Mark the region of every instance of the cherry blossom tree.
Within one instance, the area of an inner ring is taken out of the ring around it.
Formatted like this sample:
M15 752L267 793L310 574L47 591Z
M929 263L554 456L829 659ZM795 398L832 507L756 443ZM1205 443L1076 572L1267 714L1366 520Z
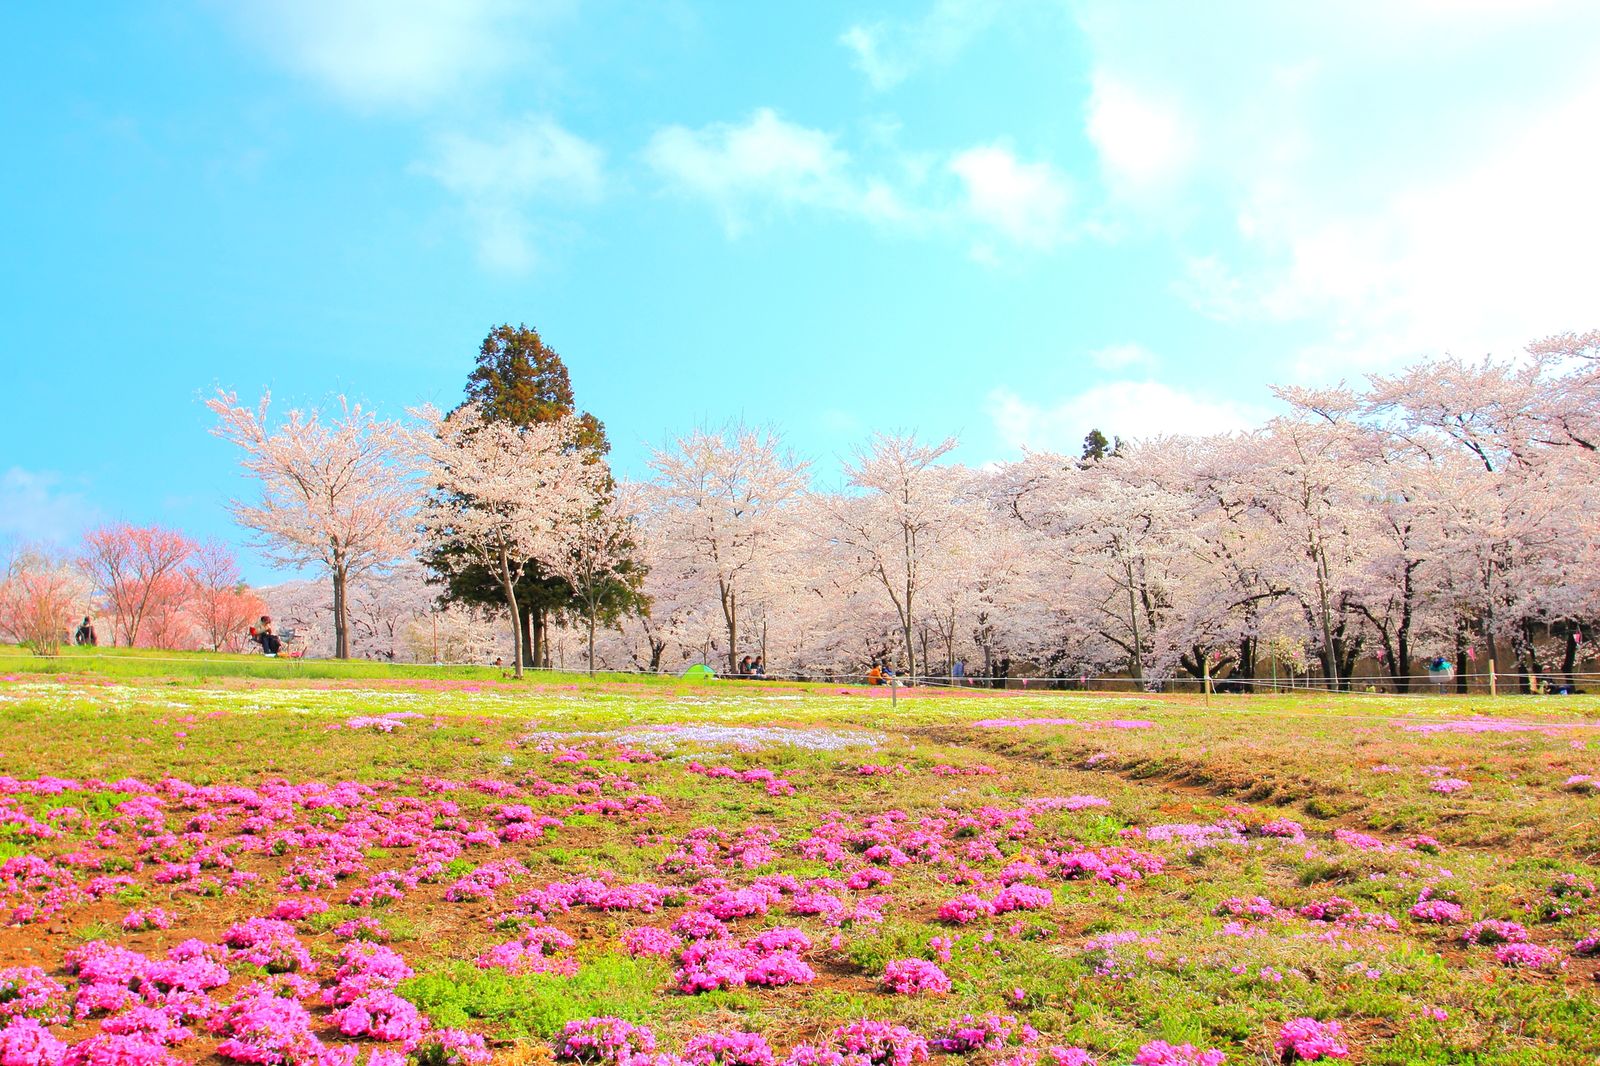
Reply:
M654 453L649 463L656 474L649 495L652 508L662 512L661 523L671 533L658 541L659 554L714 585L726 632L729 671L740 652L741 611L750 600L759 599L764 582L771 577L786 533L792 528L792 506L807 487L808 467L787 451L775 432L733 423L717 431L697 429Z
M139 643L142 629L152 613L176 614L186 586L182 579L183 570L198 546L182 533L156 526L138 527L123 523L94 528L84 535L79 560L114 621L113 640L131 648ZM175 639L168 624L165 638Z
M70 633L78 613L90 599L90 585L80 569L46 549L25 547L11 551L0 574L0 635L8 641L29 647L38 656L55 656Z
M604 463L579 448L583 424L573 416L527 425L484 419L476 404L467 404L445 417L428 408L418 412L426 429L416 434L416 446L423 459L424 478L431 490L422 510L422 528L434 543L448 541L496 575L501 583L511 621L513 665L517 678L523 675L523 657L515 586L526 568L535 562L551 565L564 548L561 531L596 506L610 478Z
M598 484L596 497L557 526L553 548L543 560L550 571L570 584L586 627L589 676L595 673L595 642L598 619L610 607L614 613L630 598L625 594L639 581L633 560L635 517L639 505L631 488L610 488Z
M221 541L211 540L199 545L184 572L189 589L189 611L206 644L214 651L237 649L250 624L261 615L267 613L265 602L245 585L232 550Z
M382 419L340 396L336 415L325 420L321 411L290 410L276 427L269 420L269 394L254 408L241 405L234 393L223 391L206 403L219 419L213 433L241 448L243 469L260 483L257 503L232 502L235 520L260 534L262 545L274 562L290 566L320 566L332 578L334 653L339 659L350 656L347 592L350 579L386 567L413 547L417 496L407 449L415 437L399 423Z
M881 588L894 608L910 676L917 678L918 664L914 632L922 595L939 563L951 550L969 516L970 502L963 493L964 475L939 461L957 446L954 437L928 445L912 435L893 436L878 434L843 467L850 493L824 498L825 534L843 565Z

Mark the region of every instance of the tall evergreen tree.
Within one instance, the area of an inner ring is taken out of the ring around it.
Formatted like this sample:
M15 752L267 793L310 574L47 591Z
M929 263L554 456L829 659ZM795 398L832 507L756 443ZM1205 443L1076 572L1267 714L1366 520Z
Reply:
M594 462L603 462L609 446L603 423L590 413L578 411L567 367L557 352L545 343L537 330L521 325L503 324L492 329L482 342L474 368L468 376L464 403L476 403L488 419L526 425L551 422L569 415L577 416L582 426L578 446L591 453ZM515 586L522 646L532 666L550 666L549 651L545 637L551 614L576 609L574 589L568 582L530 563ZM431 546L424 559L445 586L443 598L450 602L496 606L505 602L499 579L488 568L466 560L458 545L439 543ZM616 601L603 605L607 617L642 607L636 578L617 584Z

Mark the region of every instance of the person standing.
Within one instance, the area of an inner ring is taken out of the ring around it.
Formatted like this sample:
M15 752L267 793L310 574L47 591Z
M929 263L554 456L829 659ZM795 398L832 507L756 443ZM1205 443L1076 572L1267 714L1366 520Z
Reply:
M74 635L74 643L79 646L95 647L98 643L97 634L90 616L84 616Z

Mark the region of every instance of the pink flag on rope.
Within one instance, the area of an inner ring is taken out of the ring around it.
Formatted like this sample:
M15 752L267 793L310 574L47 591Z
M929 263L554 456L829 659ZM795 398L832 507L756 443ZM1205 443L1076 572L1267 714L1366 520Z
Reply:
M1468 647L1466 650L1466 657L1469 662L1475 662L1477 657L1474 648Z

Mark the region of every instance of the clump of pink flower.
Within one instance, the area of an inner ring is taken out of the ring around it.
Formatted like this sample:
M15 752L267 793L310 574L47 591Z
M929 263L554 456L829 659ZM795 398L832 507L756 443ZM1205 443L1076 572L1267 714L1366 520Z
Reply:
M643 926L628 930L622 937L625 951L632 957L651 957L666 958L683 945L681 938L664 929L651 926Z
M940 920L960 925L968 924L982 917L991 916L994 912L994 905L974 893L963 893L940 905L938 916Z
M452 1028L434 1029L412 1046L412 1056L419 1066L487 1066L492 1057L482 1035ZM370 1061L368 1066L404 1066L403 1060L400 1064L379 1063ZM377 1060L379 1052L372 1057Z
M1439 924L1447 924L1462 921L1466 918L1466 911L1460 904L1441 899L1429 899L1418 902L1408 910L1408 914L1415 920Z
M162 1046L138 1034L114 1034L102 1032L72 1046L60 1060L60 1066L179 1066L179 1061Z
M380 989L361 996L333 1013L332 1021L345 1036L361 1036L383 1041L413 1041L421 1037L428 1025L414 1004L388 989Z
M1470 782L1455 778L1438 778L1429 785L1430 790L1438 793L1449 794L1465 790L1470 787Z
M765 1038L755 1033L737 1031L729 1033L713 1033L700 1035L689 1040L684 1047L682 1059L693 1066L774 1066L775 1056Z
M612 1016L598 1016L568 1022L553 1043L554 1056L561 1060L591 1064L602 1063L609 1064L624 1063L634 1055L652 1053L657 1046L652 1030Z
M1144 1044L1135 1055L1134 1066L1220 1066L1225 1060L1224 1052L1212 1050L1203 1051L1190 1044L1173 1045L1159 1040Z
M909 1066L913 1063L928 1061L928 1042L906 1027L874 1020L863 1019L850 1023L835 1030L833 1036L834 1047L845 1054L859 1057L874 1066Z
M1287 1021L1282 1027L1275 1043L1275 1048L1284 1063L1339 1058L1347 1058L1351 1052L1340 1040L1341 1026L1336 1022L1323 1022L1306 1016Z
M18 1019L33 1019L48 1025L66 1021L68 1016L66 988L37 967L16 967L0 970L0 1026L15 1024Z
M898 959L886 964L882 980L883 987L891 993L908 995L948 993L951 988L950 978L936 964L920 959Z
M135 932L151 930L164 930L170 928L173 917L166 911L158 907L144 910L131 910L122 918L121 927L126 931Z
M1526 942L1529 935L1527 929L1519 923L1495 919L1489 919L1473 923L1462 934L1461 939L1467 943L1484 945L1511 944Z
M0 1066L56 1066L68 1052L68 1046L34 1018L19 1018L0 1030Z
M991 1013L982 1016L964 1015L944 1026L931 1042L931 1046L940 1051L959 1054L972 1052L984 1049L997 1050L1005 1047L1018 1027L1018 1020L1015 1016Z
M1566 968L1566 960L1555 950L1529 943L1502 943L1495 948L1494 955L1496 962L1507 967L1547 972L1557 971Z
M1034 910L1047 908L1055 901L1052 892L1047 888L1021 883L1005 886L993 899L993 909L996 914L1020 910Z
M261 966L274 973L293 971L307 972L314 967L309 952L295 935L294 929L288 922L267 918L251 918L230 926L222 938L222 943L232 949L230 955L232 959Z

